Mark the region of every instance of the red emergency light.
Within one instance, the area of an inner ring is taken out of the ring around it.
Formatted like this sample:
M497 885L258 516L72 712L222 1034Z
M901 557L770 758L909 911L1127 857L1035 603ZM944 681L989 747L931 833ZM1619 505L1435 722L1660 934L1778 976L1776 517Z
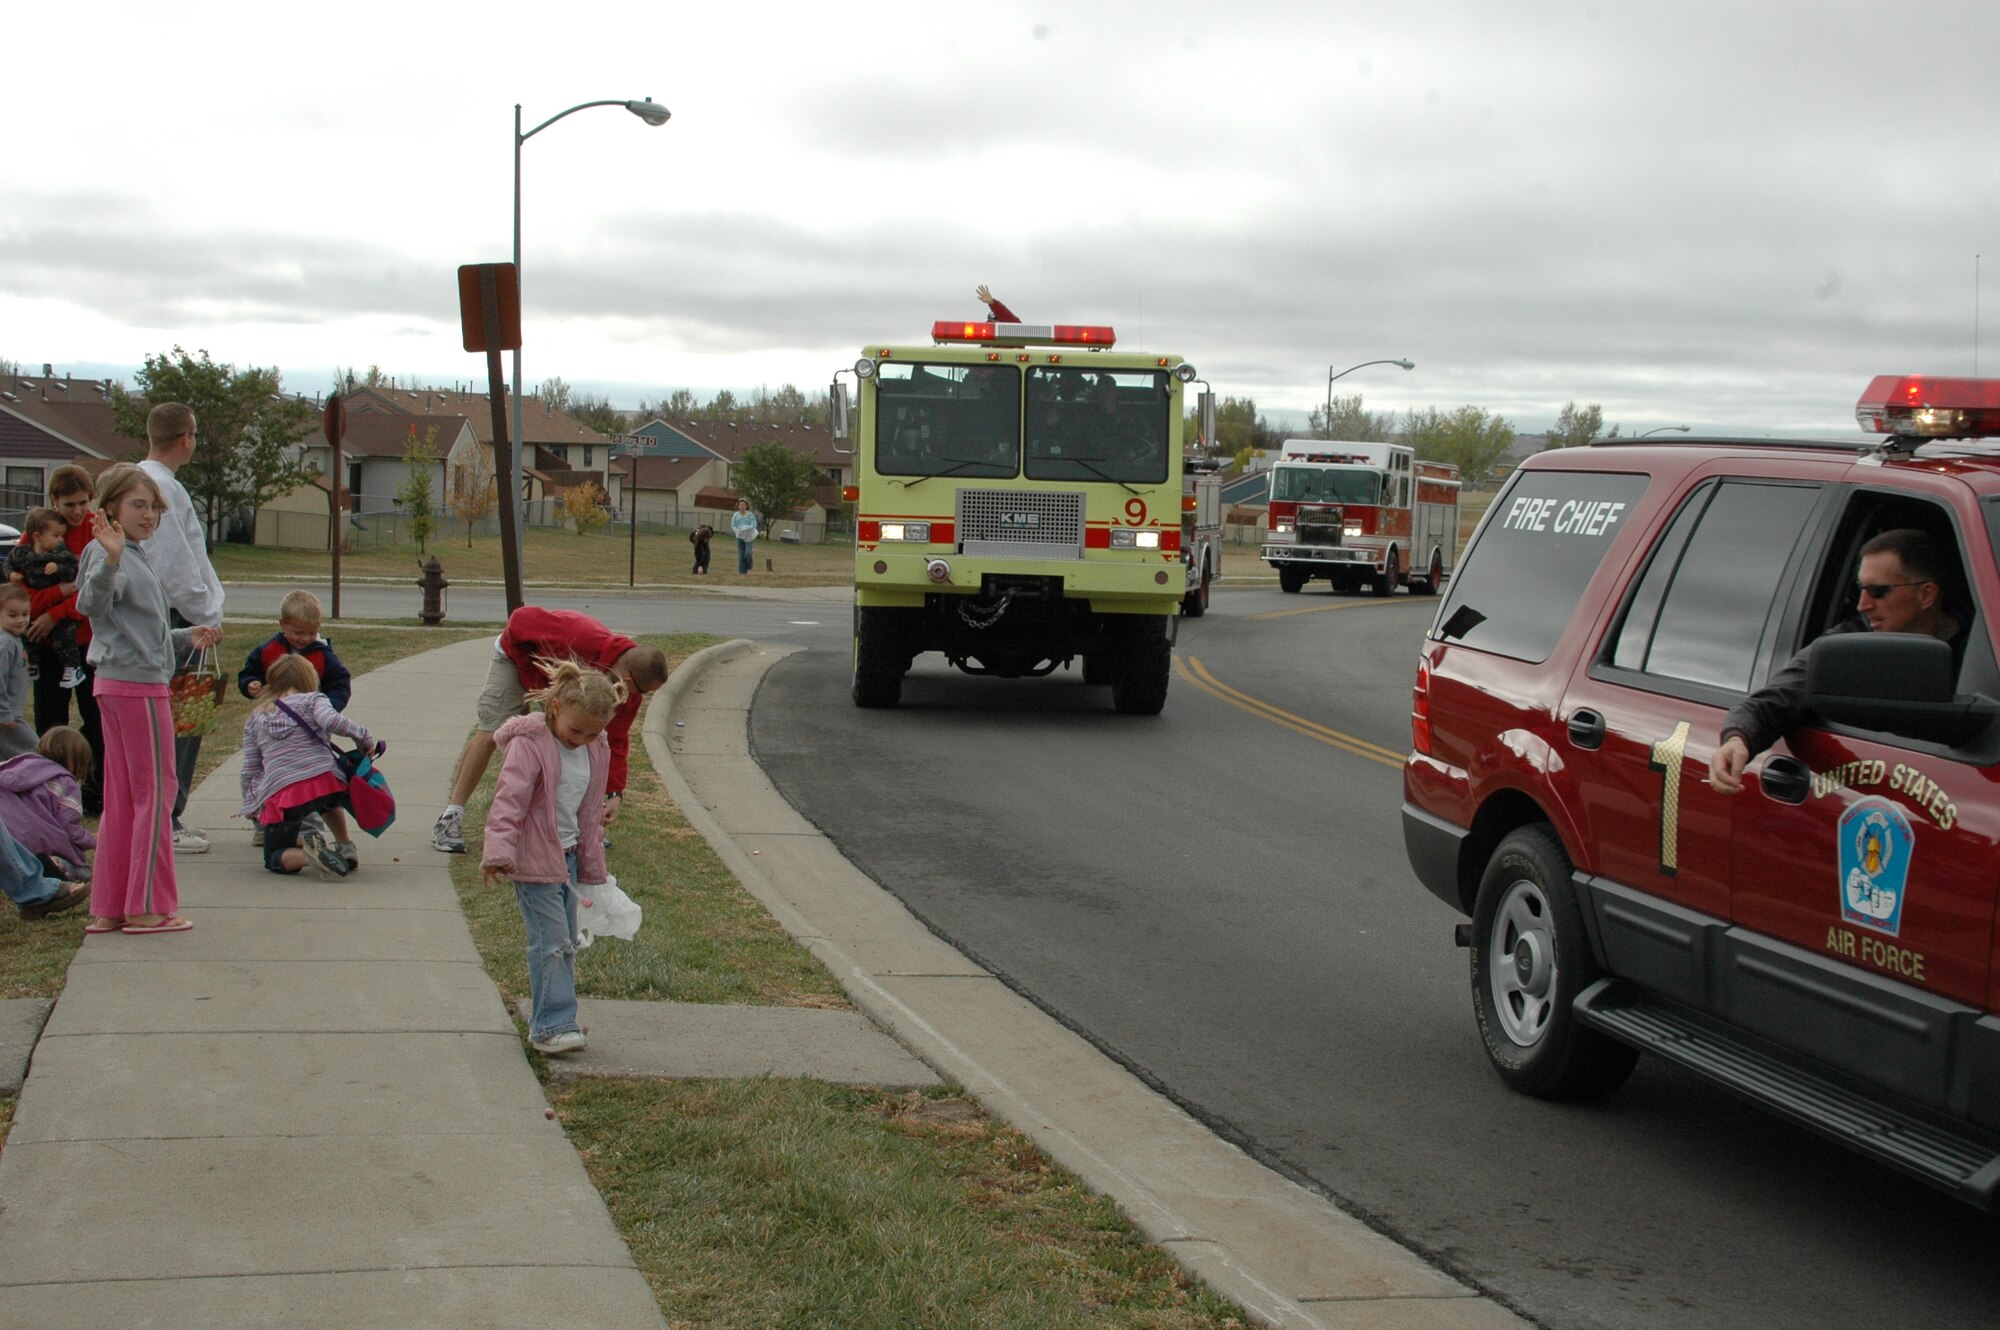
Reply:
M933 341L939 343L966 343L1007 346L1050 345L1110 348L1116 343L1113 327L1100 325L1041 325L964 321L937 321L933 327Z
M1882 375L1873 379L1856 404L1856 416L1864 431L1915 438L1973 438L2000 435L2000 379L1953 378L1915 375Z

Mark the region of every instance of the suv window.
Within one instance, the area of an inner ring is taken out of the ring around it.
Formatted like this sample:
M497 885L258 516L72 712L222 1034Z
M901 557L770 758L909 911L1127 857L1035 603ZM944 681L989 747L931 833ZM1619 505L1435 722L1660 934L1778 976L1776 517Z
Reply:
M1528 662L1545 661L1568 624L1584 590L1651 479L1641 474L1592 472L1522 471L1501 492L1453 578L1433 636Z
M1778 587L1794 558L1799 539L1820 495L1819 486L1726 480L1701 487L1686 500L1660 542L1636 590L1611 652L1612 664L1663 678L1747 691Z

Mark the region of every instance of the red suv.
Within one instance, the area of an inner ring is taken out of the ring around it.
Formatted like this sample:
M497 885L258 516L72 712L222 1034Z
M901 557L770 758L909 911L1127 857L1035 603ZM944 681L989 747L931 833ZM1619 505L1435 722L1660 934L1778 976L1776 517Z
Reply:
M1403 818L1409 860L1425 886L1464 915L1476 1021L1494 1068L1515 1089L1550 1098L1583 1098L1614 1090L1643 1051L1670 1058L1849 1146L1990 1210L2000 1194L2000 684L1991 619L2000 602L2000 442L2000 381L1885 377L1873 382L1857 408L1864 427L1889 436L1881 445L1732 439L1612 440L1535 455L1510 480L1478 527L1426 639L1417 674ZM1735 794L1709 783L1726 716L1788 666L1803 718L1751 761ZM1914 587L1951 609L1958 637L1854 630L1856 606ZM1859 585L1864 546L1877 536L1923 532L1942 566L1922 579Z

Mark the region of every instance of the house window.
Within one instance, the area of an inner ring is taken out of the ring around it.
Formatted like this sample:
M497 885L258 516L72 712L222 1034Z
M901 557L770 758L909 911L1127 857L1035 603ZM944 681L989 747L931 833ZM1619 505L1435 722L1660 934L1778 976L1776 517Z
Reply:
M5 500L0 505L10 509L25 509L46 504L44 468L33 466L6 466L4 473Z

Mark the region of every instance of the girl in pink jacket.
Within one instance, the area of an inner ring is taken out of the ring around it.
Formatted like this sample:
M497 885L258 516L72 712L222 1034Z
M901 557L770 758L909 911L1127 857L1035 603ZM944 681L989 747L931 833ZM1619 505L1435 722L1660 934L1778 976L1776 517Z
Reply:
M587 1041L578 1026L574 977L579 891L606 882L603 837L610 745L604 733L625 697L624 681L570 661L544 661L549 686L529 696L543 704L543 712L509 719L494 735L505 756L485 825L482 868L487 883L511 877L526 931L531 994L530 1043L537 1051L557 1056L582 1050Z

